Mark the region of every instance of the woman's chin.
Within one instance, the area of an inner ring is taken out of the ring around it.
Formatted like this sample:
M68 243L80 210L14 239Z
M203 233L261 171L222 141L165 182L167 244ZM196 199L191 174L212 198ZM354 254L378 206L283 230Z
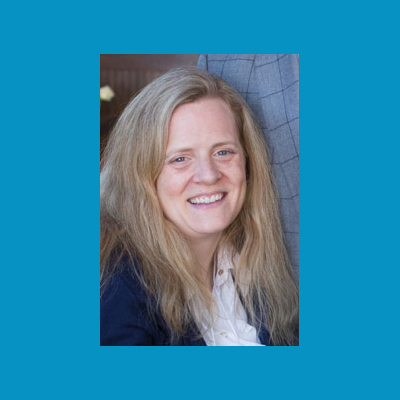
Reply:
M203 239L216 237L220 236L225 229L230 225L228 224L220 224L222 225L206 226L199 228L200 227L196 227L196 229L191 230L193 231L187 236L193 237L191 238Z

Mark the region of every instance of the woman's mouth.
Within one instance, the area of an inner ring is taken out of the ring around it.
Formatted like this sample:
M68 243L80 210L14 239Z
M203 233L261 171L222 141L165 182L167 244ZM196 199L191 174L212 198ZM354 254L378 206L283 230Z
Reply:
M188 202L192 204L193 205L209 205L217 203L224 199L226 195L226 193L220 192L222 193L217 193L210 196L206 196L204 195L198 196L188 199Z

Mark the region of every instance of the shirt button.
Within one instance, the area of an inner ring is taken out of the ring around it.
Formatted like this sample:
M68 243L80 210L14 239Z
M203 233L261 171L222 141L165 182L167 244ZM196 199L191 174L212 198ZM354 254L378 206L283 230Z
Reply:
M221 268L218 272L219 275L222 275L224 272L223 268L222 270Z
M220 335L225 337L229 337L228 336L227 332L221 332Z

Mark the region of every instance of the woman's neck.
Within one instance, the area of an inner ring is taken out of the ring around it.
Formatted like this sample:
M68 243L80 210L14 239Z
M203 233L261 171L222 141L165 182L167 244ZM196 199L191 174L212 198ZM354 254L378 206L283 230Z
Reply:
M214 255L219 243L220 235L217 237L207 238L205 239L193 241L190 242L190 247L194 254L199 264L203 271L203 275L205 283L209 286L211 291L213 287L214 277L213 275L214 271Z

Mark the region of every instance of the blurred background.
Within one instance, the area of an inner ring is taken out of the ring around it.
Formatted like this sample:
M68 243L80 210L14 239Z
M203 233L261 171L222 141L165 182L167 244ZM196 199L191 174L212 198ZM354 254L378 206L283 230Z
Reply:
M171 69L186 66L196 66L200 54L124 54L105 54L100 56L100 87L109 86L115 94L111 101L102 101L100 109L100 160L110 132L118 117L134 95L155 78Z

